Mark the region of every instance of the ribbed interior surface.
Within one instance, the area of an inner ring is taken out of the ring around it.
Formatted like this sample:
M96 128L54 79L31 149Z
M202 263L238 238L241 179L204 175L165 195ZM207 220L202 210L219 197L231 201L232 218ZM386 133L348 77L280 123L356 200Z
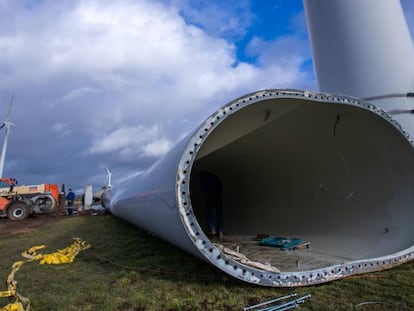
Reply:
M274 99L264 101L244 108L228 117L213 131L201 147L191 173L190 193L192 206L198 221L203 230L207 230L205 198L199 187L199 173L203 170L210 171L219 177L223 185L224 227L224 236L254 236L258 234L267 234L274 236L296 237L312 243L312 251L347 260L364 259L387 255L414 245L414 232L411 227L414 216L414 159L412 146L390 123L373 113L354 106L326 103Z

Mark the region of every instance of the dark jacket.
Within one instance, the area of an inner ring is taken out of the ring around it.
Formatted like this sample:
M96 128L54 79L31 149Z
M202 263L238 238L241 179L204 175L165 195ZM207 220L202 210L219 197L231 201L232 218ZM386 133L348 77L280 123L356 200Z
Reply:
M74 192L69 192L66 197L66 198L68 201L68 205L73 205L73 203L75 200L75 198L76 196Z

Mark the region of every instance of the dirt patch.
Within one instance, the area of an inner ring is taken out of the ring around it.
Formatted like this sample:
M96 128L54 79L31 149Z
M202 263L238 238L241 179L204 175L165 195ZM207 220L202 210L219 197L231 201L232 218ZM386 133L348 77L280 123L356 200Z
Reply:
M86 210L78 206L75 206L74 211L74 216L67 216L66 213L65 208L60 207L56 208L52 213L46 214L36 214L29 217L23 220L11 220L5 217L4 218L0 217L0 234L12 234L29 233L48 226L57 221L62 221L71 217L75 217L97 215L105 214L106 211L100 206L92 206Z
M30 217L23 220L12 220L5 218L0 218L0 234L12 234L27 233L32 232L44 227L48 226L54 222L63 220L69 217L64 215L48 214L43 215L35 215Z

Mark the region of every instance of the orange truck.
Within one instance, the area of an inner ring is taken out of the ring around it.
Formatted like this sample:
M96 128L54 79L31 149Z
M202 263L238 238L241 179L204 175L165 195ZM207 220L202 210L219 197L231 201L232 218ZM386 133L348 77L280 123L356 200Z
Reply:
M0 178L0 217L7 217L13 220L19 220L24 219L33 214L46 213L52 211L56 206L59 199L59 188L57 184L44 184L24 186L26 185L17 186L17 181L13 178Z

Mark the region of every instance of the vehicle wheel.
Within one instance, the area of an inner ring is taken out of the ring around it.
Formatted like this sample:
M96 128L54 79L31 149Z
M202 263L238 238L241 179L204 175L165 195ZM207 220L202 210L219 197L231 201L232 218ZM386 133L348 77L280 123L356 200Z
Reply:
M34 205L38 207L41 212L49 212L53 210L54 209L56 205L56 201L51 197L47 196L43 197L39 197L39 198L35 200Z
M51 198L47 197L46 199L45 197L45 210L49 210L47 211L51 210L53 206L53 202Z
M9 219L14 220L21 220L26 218L29 216L30 210L26 203L18 202L20 203L15 203L10 206L7 211L7 215Z

